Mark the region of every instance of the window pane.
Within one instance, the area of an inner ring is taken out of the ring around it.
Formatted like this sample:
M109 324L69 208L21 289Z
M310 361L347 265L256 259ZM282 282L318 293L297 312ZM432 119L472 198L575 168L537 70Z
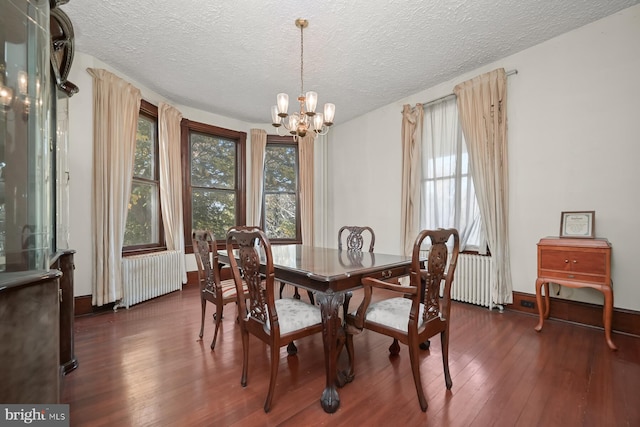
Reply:
M159 243L158 194L159 190L156 183L147 183L134 180L132 184L132 190L129 204L124 241L124 246L145 245L150 244Z
M136 146L134 165L134 176L153 180L155 173L154 166L155 168L155 143L156 139L155 134L155 122L146 116L140 115L138 119Z
M296 239L296 214L297 210L296 201L296 194L290 194L280 193L278 194L266 194L265 197L265 230L268 237L276 239Z
M235 189L236 165L236 141L229 140L193 132L191 134L191 185L195 187L203 187L225 189Z
M206 190L202 189L193 189L192 208L192 222L193 228L210 230L218 240L224 240L228 229L236 224L235 205L236 207L235 193L230 191Z
M297 146L268 146L265 155L265 191L270 192L296 192L297 188Z

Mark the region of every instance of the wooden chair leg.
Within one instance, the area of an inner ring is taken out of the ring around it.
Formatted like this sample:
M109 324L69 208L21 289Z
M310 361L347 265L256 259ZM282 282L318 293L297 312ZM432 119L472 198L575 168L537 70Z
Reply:
M314 296L312 291L307 291L307 292L311 305L315 305L315 301Z
M346 378L346 382L352 382L355 376L354 373L355 357L353 341L353 334L346 333L345 342L347 351L349 364L348 369L345 376Z
M287 351L288 355L292 356L297 354L297 348L294 342L292 340L287 346Z
M441 334L441 344L442 352L443 364L445 379L446 386L449 391L452 387L452 382L449 369L448 358L448 331L444 330Z
M409 345L409 350L411 366L415 385L417 393L420 406L424 413L427 409L428 405L425 396L422 385L419 367L419 349L417 341L414 343L410 342Z
M249 350L249 333L242 327L241 333L243 349L243 367L242 372L241 383L242 387L246 387L247 383L248 370Z
M280 348L272 343L271 347L271 359L270 380L268 394L265 402L264 409L265 413L268 413L270 410L275 388L278 370L279 362L279 352Z
M217 337L222 320L223 316L223 309L224 305L220 303L221 304L216 304L215 329L213 339L210 347L211 347L212 351L215 347Z
M389 351L392 356L395 356L399 354L400 350L400 348L399 343L397 339L394 339L392 343L389 348Z
M345 297L343 305L343 319L347 319L348 312L349 308L350 301L353 295L354 294L350 291L349 291L345 293Z
M204 322L205 315L206 309L206 300L203 298L201 298L201 326L199 334L199 338L201 339L203 338Z
M280 283L279 294L279 298L282 299L284 286L285 286L285 283L281 282Z

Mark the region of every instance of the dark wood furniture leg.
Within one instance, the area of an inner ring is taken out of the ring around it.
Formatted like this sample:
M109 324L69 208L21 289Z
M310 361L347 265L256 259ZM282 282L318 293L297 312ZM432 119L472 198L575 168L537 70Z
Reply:
M326 293L318 292L318 298L321 311L323 327L323 339L325 354L326 386L322 394L321 400L321 404L326 413L335 413L340 406L340 401L336 385L337 375L337 356L338 342L343 336L341 333L342 324L339 316L339 307L344 303L344 292L339 292L335 293L331 291Z
M539 317L539 321L535 329L538 332L542 330L544 319L548 318L549 314L550 301L549 300L549 283L541 279L536 279L536 302L538 306ZM544 294L544 305L543 302L542 295L541 293L543 284L545 289Z

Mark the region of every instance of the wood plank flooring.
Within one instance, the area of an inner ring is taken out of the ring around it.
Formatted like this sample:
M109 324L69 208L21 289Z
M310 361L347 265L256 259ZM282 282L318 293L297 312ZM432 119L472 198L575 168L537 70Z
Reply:
M326 414L318 402L325 382L322 340L321 334L298 342L298 356L288 357L283 347L272 410L266 415L263 410L269 375L268 348L252 336L247 388L240 387L242 345L233 305L227 305L215 351L208 348L213 335L212 305L208 304L204 340L199 342L200 305L197 287L189 285L185 289L129 308L75 319L75 351L80 366L62 380L61 402L70 404L71 426L300 426L319 425L342 426L636 426L640 425L640 338L613 333L613 338L619 350L613 353L606 345L602 330L556 321L547 321L541 334L534 331L537 317L507 310L502 314L467 304L453 303L449 362L454 388L445 390L439 339L432 340L431 349L422 353L421 372L429 407L425 414L419 408L405 345L397 358L391 358L387 352L392 340L369 331L355 337L356 379L340 390L341 406L335 414ZM356 291L351 305L359 304L360 296ZM343 353L340 364L347 363Z

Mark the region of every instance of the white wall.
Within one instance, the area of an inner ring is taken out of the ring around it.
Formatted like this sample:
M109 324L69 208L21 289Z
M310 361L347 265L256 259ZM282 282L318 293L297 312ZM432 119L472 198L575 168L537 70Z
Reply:
M400 253L401 129L401 105L428 101L451 92L456 84L496 68L517 69L519 74L508 77L509 221L513 290L533 294L536 275L536 244L541 237L558 235L561 211L596 210L596 237L606 237L613 245L612 272L616 307L640 311L640 262L636 261L635 246L640 240L639 214L640 144L640 9L638 5L466 74L335 127L329 144L327 241L332 242L339 227L346 224L370 225L376 232L376 249L385 252ZM562 289L561 297L600 304L603 298L599 292L589 289Z

